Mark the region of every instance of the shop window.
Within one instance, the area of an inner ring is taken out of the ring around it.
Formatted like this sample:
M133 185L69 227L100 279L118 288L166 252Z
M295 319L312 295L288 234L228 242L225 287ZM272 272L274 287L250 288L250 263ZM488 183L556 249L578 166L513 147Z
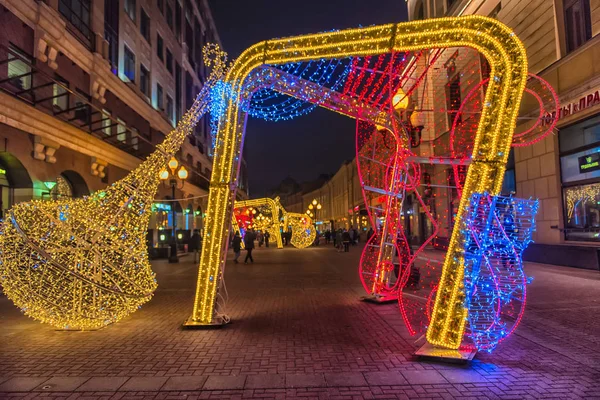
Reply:
M91 39L90 20L90 0L60 0L58 6L59 12L78 30L83 34L86 39Z
M157 48L157 54L158 58L162 61L164 60L164 48L163 50L164 44L163 39L161 35L157 33L157 45L156 50Z
M56 179L56 184L51 190L50 194L53 199L65 198L69 198L73 197L73 189L70 182L66 178L60 175Z
M56 80L60 82L60 84L53 84L53 94L52 105L59 110L65 110L68 108L69 100L69 92L64 87L68 87L69 83L60 77L56 75Z
M148 70L145 66L141 64L140 67L140 89L142 93L148 97L150 97L150 75Z
M156 93L157 98L156 99L156 107L160 110L164 110L163 97L163 90L162 86L158 83L156 85L157 90Z
M124 8L126 13L131 19L131 20L135 22L136 20L136 0L125 0L124 4Z
M32 61L31 57L11 43L9 46L8 59L8 76L10 79L10 83L20 89L26 90L31 88L31 71L32 73L31 65Z
M566 222L565 231L567 240L584 241L600 241L600 183L594 183L590 184L564 188L564 198Z
M141 8L140 25L140 31L142 35L149 44L150 42L150 19L148 15L143 8Z
M131 82L135 82L135 55L126 45L124 48L124 74Z
M572 52L581 46L591 38L591 23L590 0L564 0L565 32L567 48L567 52Z

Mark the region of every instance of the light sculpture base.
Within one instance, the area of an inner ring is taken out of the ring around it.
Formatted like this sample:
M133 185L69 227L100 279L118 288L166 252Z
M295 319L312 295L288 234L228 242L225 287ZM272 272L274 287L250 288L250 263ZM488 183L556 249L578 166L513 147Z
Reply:
M397 294L394 294L386 296L382 295L374 294L375 295L363 296L361 297L361 301L377 304L387 304L391 303L396 302L398 301L398 297Z
M229 318L219 317L214 318L210 323L205 323L198 321L193 320L191 315L182 325L182 329L189 330L202 330L219 329L230 323L231 321Z
M465 364L472 360L477 353L477 349L470 347L462 347L456 350L439 347L437 347L427 342L413 353L422 360L426 360L459 364Z

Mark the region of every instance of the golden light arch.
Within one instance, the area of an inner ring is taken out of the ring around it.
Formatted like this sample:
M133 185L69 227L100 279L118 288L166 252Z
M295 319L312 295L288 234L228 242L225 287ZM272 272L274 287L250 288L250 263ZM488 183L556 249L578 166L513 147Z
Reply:
M254 199L241 201L236 201L234 204L234 209L246 207L257 207L266 206L273 217L272 220L271 226L266 228L270 235L274 237L280 250L283 246L280 229L279 215L282 208L279 202L279 198L274 199L268 198L258 198ZM240 231L237 220L233 214L231 219L234 230Z
M524 46L512 31L497 20L480 16L452 17L344 30L260 42L244 51L231 67L225 80L235 95L227 100L226 112L220 123L216 141L206 224L206 234L199 269L197 287L192 314L185 325L215 325L215 301L220 282L227 246L228 228L232 210L232 195L236 186L247 114L241 107L243 87L250 72L263 65L279 65L292 62L375 55L394 51L401 52L453 47L471 47L483 54L491 66L491 78L486 91L484 106L477 130L471 164L468 172L443 267L431 320L427 333L427 339L431 344L458 349L464 331L467 311L464 307L464 253L463 242L464 218L471 194L487 192L495 196L500 191L522 95L526 85L528 65Z

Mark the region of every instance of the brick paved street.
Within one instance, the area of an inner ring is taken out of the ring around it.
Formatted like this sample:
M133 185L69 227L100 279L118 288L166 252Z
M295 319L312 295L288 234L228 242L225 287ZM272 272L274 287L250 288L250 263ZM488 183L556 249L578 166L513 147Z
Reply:
M493 354L479 354L469 366L456 366L416 361L412 355L415 339L407 335L395 304L375 305L358 301L363 293L356 270L360 248L353 247L350 253L337 253L330 247L305 249L256 249L255 265L227 265L226 278L229 300L226 308L234 323L221 330L201 331L184 331L179 328L191 311L197 269L186 256L178 266L156 261L153 268L158 273L159 288L154 298L140 310L120 323L96 332L74 332L58 331L24 317L4 296L0 296L0 398L59 398L96 397L121 399L170 398L260 399L401 399L498 398L505 399L548 398L600 398L600 272L529 264L525 270L535 278L529 289L529 299L524 320L514 336L510 338Z

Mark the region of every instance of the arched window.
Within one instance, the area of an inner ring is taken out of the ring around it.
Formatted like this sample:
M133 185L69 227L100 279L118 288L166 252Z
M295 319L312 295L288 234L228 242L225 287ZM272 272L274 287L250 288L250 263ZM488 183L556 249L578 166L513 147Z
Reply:
M56 179L56 185L52 189L50 193L53 199L65 198L65 197L69 198L73 197L73 189L70 182L62 175L59 175Z

